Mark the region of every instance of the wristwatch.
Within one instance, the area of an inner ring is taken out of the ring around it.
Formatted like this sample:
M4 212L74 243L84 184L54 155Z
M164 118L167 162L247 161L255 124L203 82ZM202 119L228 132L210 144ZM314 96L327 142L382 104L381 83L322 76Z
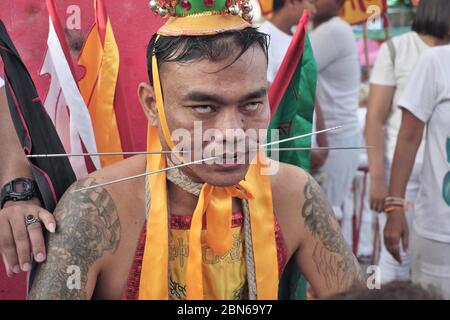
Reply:
M0 208L3 208L4 204L8 201L24 201L29 200L35 197L40 198L39 190L35 181L25 178L18 178L8 183L2 188L1 193L1 204Z

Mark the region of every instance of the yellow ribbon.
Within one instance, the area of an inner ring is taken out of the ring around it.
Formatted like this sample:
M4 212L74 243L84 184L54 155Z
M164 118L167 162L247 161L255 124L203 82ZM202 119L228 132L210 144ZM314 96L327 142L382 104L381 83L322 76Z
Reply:
M206 240L209 245L217 255L222 256L232 248L232 228L231 224L232 216L232 196L246 199L254 197L246 191L249 187L245 181L239 183L238 186L226 187L218 187L207 184L204 185L200 193L198 202L192 218L191 226L189 236L189 252L187 268L186 285L187 300L203 300L202 254L201 235L203 217L203 213L207 211L207 223Z
M274 216L271 191L270 178L261 174L263 153L260 153L255 164L251 164L245 179L234 186L226 187L218 187L205 183L202 188L197 205L193 214L189 235L189 253L186 274L186 296L188 300L198 300L203 299L202 253L201 236L203 215L206 211L207 226L206 241L216 254L223 255L232 248L231 220L232 216L232 197L248 199L252 232L258 299L271 300L277 299L278 285L278 271ZM139 299L154 299L163 300L168 299L168 254L169 246L168 235L169 229L167 205L167 188L165 171L150 176L151 205L147 225L147 233L140 280ZM152 65L156 104L163 134L169 146L173 149L173 144L167 124L164 111L162 95L156 58L153 56ZM148 151L163 151L157 128L149 126L147 139ZM165 168L167 164L165 156L161 154L149 154L147 158L147 171L153 171Z

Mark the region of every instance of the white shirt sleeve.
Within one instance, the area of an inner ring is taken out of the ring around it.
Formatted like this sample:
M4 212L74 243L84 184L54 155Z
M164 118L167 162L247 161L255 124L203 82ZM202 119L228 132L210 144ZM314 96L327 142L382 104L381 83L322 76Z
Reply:
M379 51L371 74L370 83L373 84L389 86L396 86L396 81L394 67L391 57L390 53L389 48L384 42Z
M443 86L445 82L442 73L433 54L433 50L428 50L422 54L408 81L408 83L398 103L399 107L407 109L409 111L420 120L425 123L429 120L433 112L434 108L438 105L440 92L444 90Z
M335 38L336 35L339 39L339 32L334 32L337 31L332 28L333 21L330 21L320 26L315 30L310 33L310 40L317 66L317 72L320 73L324 69L340 55L340 50L341 41Z
M319 26L310 33L310 40L317 66L318 74L329 65L341 57L347 55L349 51L353 50L355 45L354 36L350 26L339 18L335 17Z
M0 77L0 88L2 88L5 84L4 80Z

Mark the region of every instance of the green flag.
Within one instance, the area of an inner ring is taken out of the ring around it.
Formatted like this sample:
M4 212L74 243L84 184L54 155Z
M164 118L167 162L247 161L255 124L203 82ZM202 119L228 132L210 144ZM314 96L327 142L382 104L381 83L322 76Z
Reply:
M269 128L270 129L278 129L279 135L278 139L272 135L269 129L267 141L270 142L304 134L311 133L317 78L317 69L307 31L308 15L306 11L301 19L282 64L269 91L269 98L272 114L272 118ZM280 282L279 299L306 299L306 279L298 273L295 260L291 259L285 269ZM278 161L298 166L307 171L310 169L310 150L286 151L280 152ZM276 146L280 148L311 148L311 136L286 142Z

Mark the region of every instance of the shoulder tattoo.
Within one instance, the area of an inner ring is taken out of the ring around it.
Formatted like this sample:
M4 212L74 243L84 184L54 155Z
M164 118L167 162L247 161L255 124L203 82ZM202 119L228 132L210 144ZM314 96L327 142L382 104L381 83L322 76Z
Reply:
M98 184L95 179L89 178L78 182L67 191L58 204L54 214L57 222L57 230L55 234L50 234L47 243L47 261L39 267L28 299L87 299L86 289L89 268L107 252L113 253L117 250L120 239L120 222L115 204L110 194L103 188L92 189L74 193L74 189ZM70 270L79 270L79 272L71 274ZM79 280L72 277L79 275Z

